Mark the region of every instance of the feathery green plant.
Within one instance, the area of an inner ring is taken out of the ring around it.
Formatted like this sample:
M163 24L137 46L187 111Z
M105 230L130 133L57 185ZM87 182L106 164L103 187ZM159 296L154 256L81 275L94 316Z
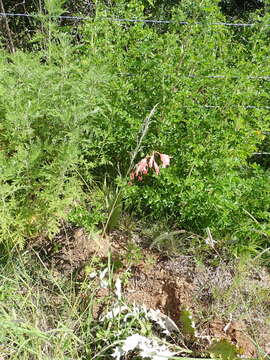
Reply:
M105 86L106 72L96 68L91 59L85 59L83 64L78 60L75 47L70 36L55 25L50 26L50 35L45 46L35 53L18 51L12 56L1 49L0 72L0 199L0 240L23 245L25 238L31 238L41 234L51 236L58 231L61 220L66 218L70 209L83 197L83 184L76 171L82 167L85 173L89 173L88 168L98 163L97 155L87 160L87 167L82 152L84 143L90 141L97 116L105 102L101 89Z

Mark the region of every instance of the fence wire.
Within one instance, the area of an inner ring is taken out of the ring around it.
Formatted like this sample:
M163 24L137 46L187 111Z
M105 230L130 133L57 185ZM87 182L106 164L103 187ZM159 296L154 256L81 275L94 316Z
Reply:
M249 23L241 23L219 22L192 22L172 20L167 20L147 19L113 18L100 18L97 20L104 21L122 22L137 23L163 24L172 24L185 25L194 26L198 25L211 26L217 26L240 27L252 27L258 25L269 27L270 24L265 24L261 22ZM0 17L26 17L30 18L47 17L55 19L80 20L78 21L93 19L93 17L89 16L75 16L63 15L59 16L34 14L18 13L0 13Z
M251 23L240 23L218 22L209 23L205 22L194 22L167 20L145 19L109 18L101 18L97 20L100 21L124 22L131 23L139 23L162 24L173 24L194 26L198 25L211 26L218 26L241 27L252 27L258 25L269 27L270 24L265 24L261 22ZM66 15L56 16L35 14L17 13L0 13L0 17L14 17L37 18L48 17L53 19L74 20L80 21L85 20L90 20L94 18L90 16L72 16ZM238 79L243 78L243 76L229 75L195 75L183 75L181 76L192 78L203 78L224 79L229 78L234 79ZM240 107L248 109L259 109L270 110L270 106L241 105L230 105L230 107ZM270 81L270 75L260 76L247 76L246 78L253 80L263 80ZM195 106L207 108L212 109L217 109L224 108L223 106L215 105L208 105L194 104ZM184 104L183 108L194 108L194 106L185 106ZM269 135L270 132L262 132L265 134ZM131 76L134 74L128 74L127 75Z
M215 75L216 74L211 75L191 74L179 74L178 77L181 78L203 79L205 78L214 79L231 79L235 80L239 79L258 80L270 81L270 75L260 75L256 76L248 75L241 75L243 76L237 75L232 75L228 74L224 75L219 74ZM120 76L136 76L139 74L133 73L119 73Z
M229 108L238 108L253 109L270 110L270 106L265 106L247 105L234 105L232 104L227 107ZM189 105L183 105L184 108L189 108L202 107L210 109L225 109L226 107L226 105L222 106L218 105L211 105L203 104L199 104L193 103L195 104L191 106Z

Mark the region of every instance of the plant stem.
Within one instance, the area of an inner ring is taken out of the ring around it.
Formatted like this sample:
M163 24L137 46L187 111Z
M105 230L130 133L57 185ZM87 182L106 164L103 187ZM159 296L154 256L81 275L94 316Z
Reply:
M5 21L5 25L8 41L8 47L11 53L15 53L15 49L12 37L10 28L9 27L8 21L6 16L4 15L3 18L4 23ZM0 11L4 14L5 14L5 9L2 0L0 0Z
M150 121L155 112L158 105L157 103L152 109L149 114L145 119L143 123L141 132L139 133L141 134L139 139L138 139L136 147L133 153L131 158L130 165L127 171L126 176L129 174L133 166L135 158L140 150L143 139L147 133L149 127ZM122 188L117 187L116 192L116 196L109 214L105 225L103 229L102 236L105 236L110 220L115 209L115 207L122 192Z

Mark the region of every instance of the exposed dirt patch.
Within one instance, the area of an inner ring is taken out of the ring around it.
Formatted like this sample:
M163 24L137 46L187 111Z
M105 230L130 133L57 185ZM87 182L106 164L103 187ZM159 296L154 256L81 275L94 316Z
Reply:
M33 247L42 257L47 266L66 276L76 273L81 280L85 276L84 267L95 256L106 264L110 248L113 262L121 264L114 269L118 277L128 273L129 279L124 289L124 296L126 301L131 304L145 305L147 308L158 309L173 319L181 327L180 308L189 308L193 314L198 336L196 341L202 349L207 348L213 338L226 339L237 345L245 356L253 357L259 354L251 339L255 336L257 344L266 354L270 349L270 325L267 319L270 315L270 291L270 277L268 271L257 269L256 271L252 270L242 280L236 263L224 264L220 261L218 267L211 267L201 264L197 264L193 258L188 256L180 256L172 258L164 258L157 253L148 249L140 249L139 253L134 255L127 247L127 235L116 231L110 238L88 237L82 229L73 229L68 226L64 226L61 232L51 241L44 245L44 239L42 239L42 247L36 242ZM109 294L107 289L99 289L94 296L97 301L93 310L95 319L99 316L104 308L104 301ZM263 296L258 300L258 294Z
M73 274L80 271L91 257L95 255L103 259L107 258L110 245L110 238L102 238L94 235L92 236L87 235L82 228L74 228L67 224L64 224L58 235L51 240L38 239L35 243L30 245L32 249L38 252L45 264L50 268L66 276Z
M155 266L153 269L133 268L133 275L128 284L125 290L125 297L128 303L145 304L147 308L159 309L164 313L168 315L177 323L179 323L179 315L180 309L183 305L185 306L191 303L192 295L192 285L179 277L172 277L170 273L165 270L161 264Z
M168 260L162 260L151 270L140 268L135 268L133 275L126 289L125 296L126 300L131 303L144 304L148 308L159 309L164 313L170 316L181 328L181 321L180 312L181 308L189 308L194 315L198 331L198 336L196 341L196 345L198 349L207 348L210 344L212 339L227 339L238 347L243 355L253 357L257 355L256 349L252 341L248 335L247 326L243 321L230 321L224 318L211 319L216 315L211 309L214 305L215 301L212 294L213 286L217 287L223 280L224 290L228 288L234 277L226 272L222 273L221 269L214 270L204 273L201 268L197 268L190 258L188 263L187 258L179 257L179 259ZM207 313L208 319L202 313L202 309L206 315Z
M226 339L230 341L237 346L242 354L249 357L255 357L257 354L256 348L247 334L247 329L245 323L240 321L231 321L226 324L221 320L216 319L207 324L207 332L210 338Z

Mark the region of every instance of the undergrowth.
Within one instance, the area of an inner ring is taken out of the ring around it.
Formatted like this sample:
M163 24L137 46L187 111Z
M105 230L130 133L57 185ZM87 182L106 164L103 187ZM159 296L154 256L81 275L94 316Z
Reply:
M249 19L255 26L238 28L215 25L226 20L215 0L192 1L184 0L169 9L171 23L120 22L109 20L116 17L146 19L158 13L151 2L138 1L96 2L92 18L75 27L61 23L56 17L64 13L64 1L49 0L44 3L46 15L32 18L36 28L28 45L12 54L0 47L0 244L8 255L10 249L20 248L21 252L0 261L0 313L1 319L0 340L0 355L5 359L99 359L113 357L138 358L146 345L154 347L183 356L199 355L173 337L164 343L144 310L127 306L120 294L119 286L110 263L98 262L87 266L92 270L84 280L63 277L49 269L38 256L23 251L29 243L53 238L65 220L90 232L100 232L104 238L114 229L132 226L146 240L144 244L168 257L180 255L193 257L199 263L216 267L232 258L248 257L269 265L269 110L268 106L269 88L269 33L268 26L270 17L268 11L249 13ZM249 290L248 300L239 289L247 280L240 270L238 276L225 292L218 283L210 295L216 298L216 313L231 314L239 310L229 299L242 295L242 307L248 311L257 303L261 312L269 311L268 290L255 287ZM131 242L127 243L129 269L142 260L141 250ZM114 304L119 311L116 316L101 318L94 313L100 302L108 311ZM183 309L192 340L196 338L190 312ZM123 225L124 215L133 217L129 224ZM228 346L235 358L235 348L219 343L216 347ZM135 335L136 348L128 342ZM96 295L105 287L107 295ZM191 26L179 26L182 21L188 22ZM208 349L204 356L215 355Z
M56 270L48 269L37 253L25 253L18 256L16 260L8 259L5 265L1 267L1 285L0 290L1 302L0 306L1 328L0 332L1 346L1 355L3 359L58 359L94 359L111 358L114 351L125 339L137 332L142 336L152 336L151 323L147 318L143 319L143 309L128 307L121 298L121 283L117 285L117 281L109 262L105 264L102 260L90 262L87 267L93 269L83 282L63 276ZM98 296L98 292L103 289L103 296ZM98 316L97 308L102 310ZM108 294L104 297L104 288Z
M264 62L268 52L267 38L262 30L268 21L268 14L253 14L254 20L261 19L257 27L238 29L242 34L236 34L233 28L206 24L225 20L216 2L206 0L199 4L187 0L170 10L174 24L153 26L142 23L122 23L105 20L114 16L145 18L144 3L122 1L112 6L97 4L94 19L85 22L76 29L77 41L70 26L61 27L56 18L36 17L37 30L31 39L34 51L19 51L11 55L1 48L0 103L0 176L1 188L0 217L1 241L22 245L31 238L39 236L54 236L62 220L70 217L77 224L87 225L89 229L102 228L104 234L117 226L122 210L133 212L139 217L148 217L150 221L165 221L172 226L203 236L208 228L215 239L237 256L244 253L256 255L269 245L269 168L267 164L269 117L267 107L268 81L253 78L267 73L268 65ZM129 176L133 166L154 152L170 156L171 165L157 174L149 174L130 183ZM50 0L46 6L49 15L56 16L63 12L62 3ZM180 26L177 21L199 21L207 25ZM141 132L146 118L152 115L143 137ZM218 73L222 77L210 78Z
M124 292L125 283L129 281L123 268L116 267L110 253L106 259L93 256L84 268L84 276L77 277L63 273L56 268L49 268L37 252L27 251L1 260L0 310L1 324L0 334L1 344L0 351L3 359L33 359L37 360L52 359L120 359L125 358L140 359L173 358L178 359L203 356L220 358L224 360L234 360L246 350L225 340L217 340L213 337L208 340L204 337L205 321L214 321L218 319L227 319L227 329L245 321L248 325L247 330L251 337L249 345L254 343L253 348L257 350L258 358L263 359L267 355L261 346L263 339L263 331L270 326L265 322L269 311L269 290L266 285L269 280L255 281L254 271L262 276L263 272L244 261L236 266L231 264L219 269L218 279L216 269L212 275L213 267L204 267L205 276L199 275L202 286L195 295L194 304L190 304L195 311L194 316L188 308L179 308L179 319L177 324L160 311L135 304L126 304ZM124 257L127 264L137 266L138 256L134 256L135 244L132 248L128 248ZM207 287L212 300L207 302L201 297L206 295L203 286Z

